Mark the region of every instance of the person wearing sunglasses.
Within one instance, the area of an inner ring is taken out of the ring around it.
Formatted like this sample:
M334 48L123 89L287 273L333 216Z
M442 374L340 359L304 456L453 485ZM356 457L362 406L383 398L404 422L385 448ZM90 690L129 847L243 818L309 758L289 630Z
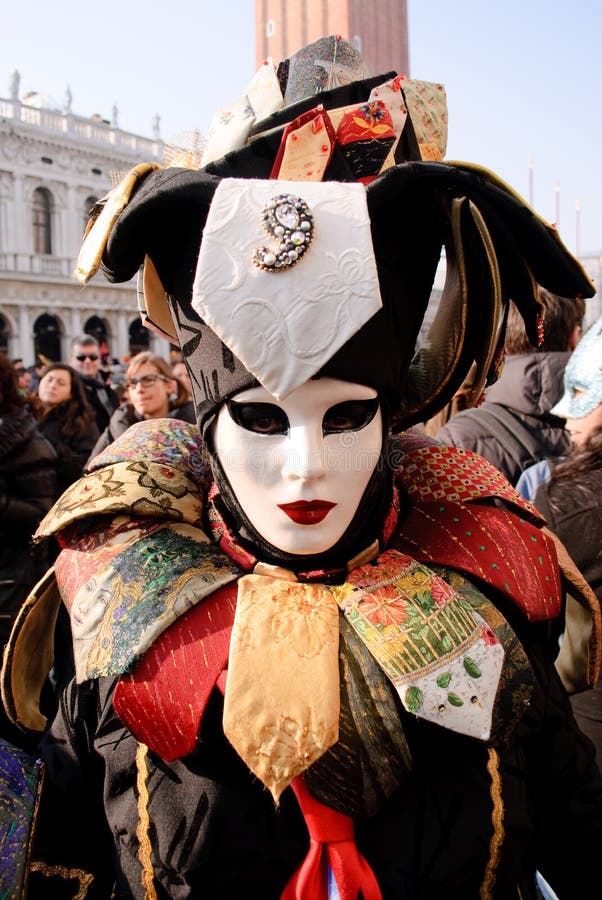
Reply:
M164 418L176 418L191 423L195 421L193 404L188 398L185 387L173 376L170 366L162 357L153 355L150 351L144 351L133 357L127 368L125 386L125 401L115 410L107 426L101 434L90 455L89 462L97 455L119 437L133 424L142 420Z
M93 407L97 426L100 433L106 428L112 415L119 406L118 398L114 391L107 385L100 374L101 362L100 348L96 339L91 335L83 334L73 339L69 364L81 377L88 402Z

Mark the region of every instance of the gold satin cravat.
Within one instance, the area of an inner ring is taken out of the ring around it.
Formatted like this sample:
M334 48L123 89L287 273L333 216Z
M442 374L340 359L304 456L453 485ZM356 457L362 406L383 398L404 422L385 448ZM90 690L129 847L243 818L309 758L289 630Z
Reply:
M271 792L276 802L291 781L325 753L338 740L339 695L338 642L339 638L338 607L329 589L323 585L302 583L264 575L253 574L240 577L238 585L238 600L231 641L224 705L223 725L226 736L246 764ZM293 579L292 573L274 570Z

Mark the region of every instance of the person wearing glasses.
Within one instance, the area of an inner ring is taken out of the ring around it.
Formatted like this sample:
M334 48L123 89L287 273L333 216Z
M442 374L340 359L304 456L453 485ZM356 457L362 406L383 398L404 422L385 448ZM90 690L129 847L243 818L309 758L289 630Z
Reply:
M188 398L186 388L174 377L170 366L163 358L144 351L135 356L130 362L126 372L125 393L126 401L117 408L93 449L89 461L90 461L119 437L133 424L142 420L164 418L175 418L194 424L195 418L193 404Z
M117 395L104 381L100 375L101 359L100 347L96 339L90 335L84 334L75 338L72 343L72 349L69 363L82 379L87 399L94 410L96 422L99 432L102 433L109 423L111 417L119 405Z

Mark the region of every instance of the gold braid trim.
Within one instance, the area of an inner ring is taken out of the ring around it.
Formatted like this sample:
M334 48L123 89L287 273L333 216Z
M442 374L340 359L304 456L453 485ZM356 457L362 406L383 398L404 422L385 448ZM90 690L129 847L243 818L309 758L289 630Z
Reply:
M139 743L137 748L136 755L138 802L138 824L136 832L139 842L138 856L142 869L141 882L145 892L145 900L157 900L157 896L153 881L153 869L151 855L151 846L149 834L150 819L148 809L149 795L147 785L147 778L148 774L147 759L148 748L144 743Z
M79 882L79 890L72 900L84 900L88 894L88 890L94 879L93 875L81 869L71 869L61 866L52 866L40 861L33 861L30 866L31 872L38 872L47 877L58 877L67 880L77 879Z
M487 770L491 778L491 787L490 791L492 802L492 817L493 831L490 843L490 856L485 871L484 879L480 891L480 900L491 900L493 887L495 883L496 871L499 861L501 846L504 839L503 806L501 778L499 772L499 754L492 748L488 748Z

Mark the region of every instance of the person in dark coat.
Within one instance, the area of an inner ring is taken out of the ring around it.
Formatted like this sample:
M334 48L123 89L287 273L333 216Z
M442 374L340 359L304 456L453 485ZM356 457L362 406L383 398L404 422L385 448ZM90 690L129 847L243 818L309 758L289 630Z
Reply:
M57 490L56 499L75 481L81 476L86 462L99 436L93 409L88 402L80 377L70 366L60 363L55 363L45 369L38 386L38 396L42 406L42 414L38 424L38 429L54 447L57 453Z
M549 480L537 490L534 502L546 519L551 530L560 537L575 562L602 605L602 318L600 318L590 328L578 345L565 371L565 393L553 411L566 419L567 429L571 436L571 447L564 460L552 464ZM577 694L571 698L576 719L581 728L595 743L598 763L602 769L602 681L598 681L594 689Z
M593 294L587 277L550 228L492 174L467 164L422 161L425 93L437 117L442 87L420 84L421 112L399 149L403 162L383 168L406 118L416 84L385 76L312 95L282 136L274 121L246 147L203 169L135 167L107 199L77 262L84 282L102 265L111 281L128 281L144 265L140 302L145 320L183 348L191 374L198 424L162 417L136 422L92 461L40 525L37 535L58 534L63 548L45 591L33 597L11 640L3 671L3 695L14 722L43 733L38 749L45 768L32 843L26 840L29 900L41 897L311 900L515 900L534 897L537 867L564 900L584 895L602 866L602 784L590 743L576 726L561 675L583 688L598 677L600 623L592 591L574 588L590 630L583 643L568 641L558 670L547 647L550 621L565 615L570 560L559 561L553 540L499 472L476 454L437 444L410 427L447 403L476 359L480 383L492 375L490 350L499 350L496 312L520 276L535 270L541 283L566 295ZM64 690L54 721L46 724L35 699L44 674L27 652L40 633L35 625L62 603L70 612L76 675ZM348 79L358 51L333 36L304 51L279 74L306 82L324 74L325 59ZM414 350L443 245L448 259L465 260L465 279L448 279L444 322L429 330L427 359ZM317 181L341 114L345 125L331 157L337 179ZM268 61L261 74L260 100L277 95L283 84ZM539 305L528 290L521 298L526 327L535 336ZM438 127L427 153L443 152ZM230 135L232 116L219 117Z
M562 394L562 379L565 366L580 336L584 309L583 300L556 296L540 288L539 297L545 312L543 327L544 338L541 347L535 349L527 338L521 318L513 303L510 308L505 346L506 358L501 376L497 382L486 389L484 400L478 407L465 410L454 415L435 434L436 439L450 446L466 448L478 453L494 465L515 485L522 471L543 458L562 455L569 446L569 438L562 419L550 411Z
M44 573L47 563L44 548L32 545L31 538L40 521L48 511L57 496L56 479L57 456L52 446L37 430L36 421L19 390L13 366L5 355L0 354L0 642L3 646L7 639L16 614L28 591Z
M89 456L90 461L126 431L132 424L143 420L166 417L180 419L191 423L195 421L194 405L189 398L186 386L175 378L166 360L147 351L143 351L132 358L127 368L125 387L127 398L113 414L109 423L97 440Z

